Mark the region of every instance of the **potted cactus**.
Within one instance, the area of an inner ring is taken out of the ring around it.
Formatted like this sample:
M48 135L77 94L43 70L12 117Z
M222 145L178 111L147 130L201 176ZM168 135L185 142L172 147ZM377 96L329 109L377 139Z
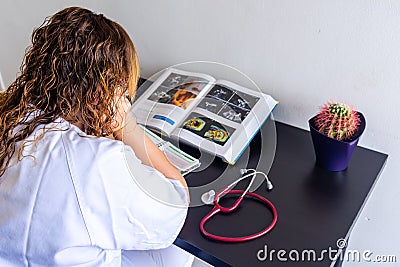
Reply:
M347 168L353 152L358 142L359 138L363 132L366 124L365 119L362 113L354 110L344 103L327 103L320 108L320 112L315 116L309 120L309 125L315 152L317 165L331 171L341 171Z

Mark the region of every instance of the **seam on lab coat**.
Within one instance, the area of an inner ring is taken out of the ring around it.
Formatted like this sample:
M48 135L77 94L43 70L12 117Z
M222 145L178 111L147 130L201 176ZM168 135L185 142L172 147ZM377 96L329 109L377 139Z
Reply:
M62 142L66 159L67 159L67 165L69 170L69 174L71 179L71 182L74 188L74 190L79 208L83 221L84 224L90 240L91 245L95 244L94 243L94 242L91 235L86 221L81 203L79 198L76 185L73 178L72 170L71 165L70 167L71 162L68 157L67 149L65 144L64 137L64 132L62 132L61 135Z
M33 215L37 202L38 193L40 189L43 179L43 177L41 177L38 185L35 191L36 192L34 202L32 206L31 213L30 211L29 226L27 232L27 234L26 241L24 250L25 249L24 253L26 264L29 266L30 259L29 261L28 256L28 248L29 240L32 224L32 219Z
M99 180L101 180L101 183L105 192L105 197L107 204L107 208L109 212L110 216L109 216L111 224L112 230L113 233L115 232L115 227L114 216L110 215L112 214L111 210L112 210L111 208L109 195L110 195L108 191L107 192L107 187L104 182L103 177ZM117 247L117 243L116 236L117 235L113 234L112 233L113 243L114 247Z

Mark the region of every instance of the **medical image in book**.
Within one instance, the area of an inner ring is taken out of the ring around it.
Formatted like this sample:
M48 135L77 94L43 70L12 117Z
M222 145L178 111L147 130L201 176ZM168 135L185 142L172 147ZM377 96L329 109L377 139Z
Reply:
M248 115L259 99L259 98L248 95L243 93L235 92L235 93L231 98L221 110L218 115L219 115L225 118L239 123L243 121Z
M163 86L169 88L174 88L184 83L188 78L188 76L175 73L171 73L162 83L161 86Z
M216 114L218 114L225 104L225 102L215 98L213 98L207 95L199 104L198 107L213 113Z
M235 93L232 89L216 84L215 84L213 88L208 92L207 97L213 98L222 102L224 102L229 101L229 100Z
M208 93L204 99L199 103L198 107L206 110L215 114L218 114L226 104L232 97L234 95L234 91L228 88L216 84L213 87Z
M200 114L194 112L189 115L187 120L183 123L182 128L188 130L197 135L214 142L215 143L220 145L224 145L229 139L235 130L234 128L224 125L218 122L204 116Z
M147 99L155 102L174 105L185 109L189 106L196 97L207 84L207 80L199 78L194 77L190 77L174 73L171 73L167 78Z
M171 89L164 87L160 87L154 91L154 92L148 99L155 102L174 105L185 109L188 107L198 94L200 90L197 86L189 87L193 84L186 84L186 88L183 86L176 87L178 88Z
M248 94L236 91L221 85L215 85L201 102L198 106L199 107L227 119L235 122L240 123L244 120L258 101L259 97L255 97Z
M183 126L187 129L189 129L197 132L202 130L206 124L204 120L199 117L195 117L193 118L188 120L184 122Z
M235 95L240 99L244 101L247 105L248 108L251 109L256 105L260 98L255 96L244 93L239 91L235 91ZM236 102L236 103L238 106L242 105L240 102ZM235 101L232 101L233 104L235 104Z
M205 131L204 137L206 137L213 140L215 142L221 142L225 143L227 140L229 136L228 132L224 129L214 125L211 125L209 130L206 133Z

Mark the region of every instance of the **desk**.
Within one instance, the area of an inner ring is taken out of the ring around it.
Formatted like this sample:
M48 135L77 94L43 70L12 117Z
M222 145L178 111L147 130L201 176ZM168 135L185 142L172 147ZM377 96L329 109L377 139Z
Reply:
M349 166L344 172L329 172L315 166L315 157L309 132L276 121L277 137L276 155L269 176L274 185L274 190L268 193L264 184L259 187L256 192L272 201L278 210L279 216L277 224L273 230L265 236L248 242L229 244L210 240L202 236L199 230L200 220L211 210L210 206L193 207L189 209L187 220L175 244L215 266L329 266L333 264L328 255L324 254L321 261L316 262L308 261L291 261L288 254L292 250L297 250L300 254L305 250L315 249L317 259L323 250L337 249L336 241L341 238L348 238L354 223L367 199L387 159L387 155L360 147L356 148ZM266 207L252 200L245 200L241 205L238 211L234 214L226 216L220 216L205 226L212 233L234 236L258 231L270 222L272 216ZM207 169L187 175L186 179L189 186L211 182L226 166L217 158ZM265 126L253 140L250 146L250 163L258 158L260 152L259 144L265 133ZM267 251L276 250L271 262L269 258L262 261L258 260L257 255L258 251L265 249L267 245ZM281 249L285 250L288 261L284 262L278 260L276 253ZM180 146L189 153L197 153L192 148ZM291 254L294 258L297 254ZM259 169L263 167L261 163Z

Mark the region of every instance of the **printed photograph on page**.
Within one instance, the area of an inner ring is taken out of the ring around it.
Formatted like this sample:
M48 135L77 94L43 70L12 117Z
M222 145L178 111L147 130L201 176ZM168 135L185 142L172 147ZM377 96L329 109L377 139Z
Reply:
M211 141L219 145L224 145L229 139L235 131L235 129L195 112L192 112L187 118L184 122L181 127L203 138Z
M160 103L173 105L184 109L188 108L192 102L197 96L204 88L209 82L208 80L202 78L189 76L176 73L170 73L169 75L161 84L148 98L148 100Z
M240 123L247 117L251 110L256 104L258 102L259 98L230 88L222 85L216 84L199 104L198 107L208 111L224 118L230 120L234 122Z

